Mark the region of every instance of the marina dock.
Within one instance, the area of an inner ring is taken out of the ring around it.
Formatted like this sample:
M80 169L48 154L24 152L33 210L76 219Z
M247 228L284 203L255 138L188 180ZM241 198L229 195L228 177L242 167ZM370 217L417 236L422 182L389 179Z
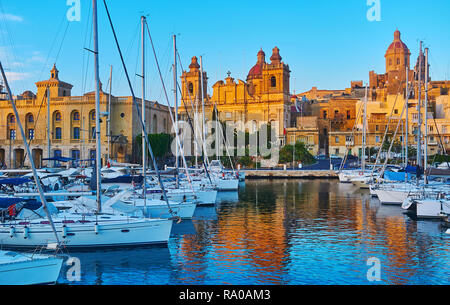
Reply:
M288 170L279 169L281 170L242 170L245 174L246 179L285 179L289 178L296 179L338 179L338 175L335 171L325 170L292 170L286 169Z

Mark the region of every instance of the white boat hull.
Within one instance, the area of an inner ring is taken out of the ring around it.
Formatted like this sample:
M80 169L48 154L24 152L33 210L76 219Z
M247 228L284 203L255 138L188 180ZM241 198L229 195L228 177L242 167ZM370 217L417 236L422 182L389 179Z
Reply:
M404 191L399 191L389 190L377 189L379 190L375 190L375 192L378 198L382 204L399 205L401 205L408 196L408 192Z
M63 259L54 257L35 256L34 258L28 260L3 264L0 264L0 285L28 285L55 284L59 276L62 265Z
M139 245L167 243L169 238L172 226L172 220L164 219L130 219L128 222L124 221L100 221L97 226L94 221L87 223L78 222L65 224L59 223L55 224L59 239L68 248L115 247ZM0 244L5 247L12 248L34 248L56 243L54 233L49 224L36 224L32 223L27 225L8 225L2 224L0 227ZM14 233L11 232L11 227L14 227Z

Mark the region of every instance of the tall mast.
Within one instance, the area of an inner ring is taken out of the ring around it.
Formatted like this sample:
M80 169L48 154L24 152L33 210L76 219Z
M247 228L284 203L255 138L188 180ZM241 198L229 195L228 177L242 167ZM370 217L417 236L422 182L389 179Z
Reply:
M97 0L93 0L93 18L94 52L94 57L95 79L95 101L96 105L95 109L96 121L96 173L97 201L97 213L101 213L101 149L100 114L100 90L99 67L98 44L98 34L97 11Z
M179 135L178 120L178 116L177 85L177 54L176 39L176 35L173 35L174 58L173 72L174 84L174 98L175 112L174 116L175 120L175 132L177 138ZM177 144L176 149L176 186L178 189L179 185L179 178L178 174L179 164L179 148Z
M111 105L112 85L112 70L113 68L111 64L110 69L110 86L109 90L108 107L108 121L107 119L108 125L107 145L107 162L109 162L110 158L110 153L111 147L110 142L112 134L111 133L111 120L112 114L111 109Z
M144 206L146 206L146 191L147 193L146 184L147 160L147 152L148 152L146 143L145 138L145 128L147 124L146 115L145 91L145 23L146 19L144 15L141 17L142 43L142 119L143 123L142 136L142 156L143 178L144 176L143 183L143 190Z
M50 105L50 89L51 88L47 87L47 139L48 159L52 158L51 157L51 130ZM50 159L48 162L50 163ZM48 164L47 166L49 167Z
M10 88L2 65L0 61L0 69L8 94L8 98L12 106L15 117L22 136L24 147L25 145L26 152L29 157L33 175L35 182L43 208L49 221L55 236L57 244L59 245L59 239L53 222L51 218L51 215L48 209L47 205L47 201L45 197L41 182L38 176L34 161L32 157L31 151L26 138L25 132L21 123L20 119L13 96L10 89Z
M407 167L409 159L408 155L408 143L409 145L408 139L408 135L409 131L408 127L409 125L408 118L408 114L409 94L409 88L408 84L409 80L409 70L407 66L406 69L406 84L405 88L406 92L405 101L406 106L405 111L406 111L405 116L405 144L406 142L405 157L406 161L405 163ZM406 170L405 171L405 182L409 181L408 180L408 176Z
M421 127L422 123L421 116L421 85L422 79L421 81L422 65L422 41L420 42L419 61L419 65L418 86L418 102L417 106L418 114L418 118L417 139L417 166L422 166L422 158L421 131Z
M200 61L201 81L201 93L202 113L202 140L204 152L204 157L207 165L208 159L206 147L206 134L205 121L205 117L204 92L204 88L203 69L202 56L200 56Z
M368 87L366 83L365 93L364 104L363 124L363 128L362 145L362 171L365 172L365 158L366 152L365 154L366 138L366 126L367 120L366 122L367 112L367 105L368 91Z
M426 173L428 165L427 163L428 159L428 123L428 72L428 48L425 48L425 134L424 147L425 145L424 152L424 183L426 184L428 183L427 179L427 175Z

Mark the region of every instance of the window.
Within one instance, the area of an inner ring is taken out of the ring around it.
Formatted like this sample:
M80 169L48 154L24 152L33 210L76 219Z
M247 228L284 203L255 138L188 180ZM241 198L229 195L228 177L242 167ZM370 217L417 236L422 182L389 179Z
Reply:
M188 90L190 94L193 94L194 90L193 85L194 84L190 83L188 85Z
M55 121L60 122L62 119L61 113L59 111L55 113Z
M351 136L346 136L346 142L352 142L353 141L353 137Z
M323 111L323 119L327 119L327 111Z
M272 76L271 79L271 87L273 88L277 86L277 81L275 76Z
M11 124L15 124L15 116L14 115L10 115L9 119L9 123Z
M375 125L375 130L378 131L379 131L379 125Z
M429 126L429 130L431 133L434 129L433 126Z
M351 118L350 111L351 110L347 110L347 119L350 119Z
M28 139L30 140L34 140L34 129L28 129Z
M80 151L78 150L72 150L72 154L71 155L72 159L74 159L73 164L74 167L78 167L78 160L82 159L80 157Z
M335 143L339 143L339 136L336 136L335 139Z
M34 122L34 118L33 115L28 115L27 119L28 123L33 123Z
M16 138L16 130L14 129L10 129L9 136L9 137L11 140L15 140Z
M90 114L91 120L94 121L96 120L96 116L95 111L92 111Z
M75 111L73 114L73 121L79 121L80 119L80 115L78 111Z
M335 150L335 155L339 155L339 150L337 147Z
M398 114L398 109L395 109L394 112L394 114Z
M96 127L95 126L91 128L91 139L95 139L96 137Z
M62 151L60 150L54 150L54 158L57 158L62 157ZM55 164L54 162L55 167L59 167L60 166L60 162L56 161L55 160Z
M61 140L62 138L62 131L61 127L56 127L55 130L54 139L57 140Z
M73 139L75 140L79 140L80 138L80 128L78 127L74 127L73 130Z
M375 142L378 143L380 142L380 136L376 136L375 138Z
M335 110L334 115L335 118L337 118L339 114L339 110Z

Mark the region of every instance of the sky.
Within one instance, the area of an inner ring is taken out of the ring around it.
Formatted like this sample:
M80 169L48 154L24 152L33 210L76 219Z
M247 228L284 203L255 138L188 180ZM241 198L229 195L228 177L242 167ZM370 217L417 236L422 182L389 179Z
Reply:
M430 77L435 80L447 80L450 76L450 17L450 0L421 1L417 0L283 0L277 1L255 0L201 1L107 0L108 5L136 96L141 96L141 52L140 16L146 15L171 104L173 99L173 54L172 35L176 35L178 49L184 70L188 67L192 56L203 57L204 70L208 73L208 92L212 95L212 84L226 77L229 70L233 78L245 80L250 69L256 62L256 54L262 47L268 62L275 45L279 48L284 63L288 64L291 71L291 93L305 92L315 86L321 89L343 89L349 87L352 80L362 80L367 83L370 69L380 74L386 72L384 55L396 29L401 31L403 40L411 51L411 65L415 64L421 39L430 50ZM69 21L66 14L76 0L50 0L32 1L0 0L0 59L6 70L13 94L17 95L26 90L36 91L35 82L49 78L52 66L56 62L60 79L74 85L71 95L79 95L94 89L93 55L88 49L93 49L92 34L92 0L80 0L80 21ZM113 66L113 96L131 96L105 11L103 0L98 0L100 78L106 91L108 87L110 66ZM146 84L147 98L167 104L156 68L154 56L146 35ZM379 2L380 21L369 21L367 13L376 6ZM178 65L178 77L181 70Z

